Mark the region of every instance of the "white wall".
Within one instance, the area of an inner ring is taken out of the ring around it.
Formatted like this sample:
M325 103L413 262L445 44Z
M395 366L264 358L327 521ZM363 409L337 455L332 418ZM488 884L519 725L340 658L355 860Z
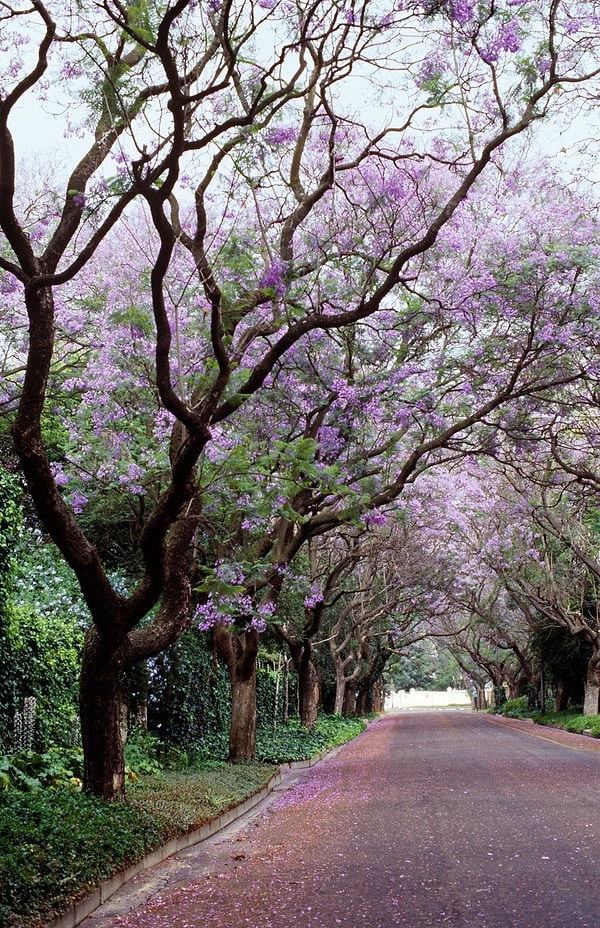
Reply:
M467 690L449 689L445 691L433 691L417 690L413 688L408 691L393 692L385 698L385 709L438 708L446 708L452 706L471 707L472 703Z

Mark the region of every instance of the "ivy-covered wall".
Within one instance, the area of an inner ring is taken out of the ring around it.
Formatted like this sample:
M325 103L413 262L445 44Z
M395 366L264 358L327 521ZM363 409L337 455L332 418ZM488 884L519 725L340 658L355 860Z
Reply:
M175 645L148 664L145 680L136 687L132 685L134 713L145 700L147 704L147 724L149 730L184 748L192 748L201 742L204 746L214 743L216 751L223 748L228 737L230 720L230 686L227 670L214 654L210 633L188 630ZM259 666L257 680L257 705L258 725L269 727L283 720L286 710L293 716L297 710L297 688L295 675L272 669Z

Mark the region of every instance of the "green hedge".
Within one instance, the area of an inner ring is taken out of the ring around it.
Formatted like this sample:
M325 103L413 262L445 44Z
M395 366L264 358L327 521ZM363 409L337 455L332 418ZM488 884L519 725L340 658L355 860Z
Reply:
M307 759L348 741L360 734L366 727L365 722L356 718L349 719L338 716L320 716L311 732L301 727L298 719L294 719L276 729L259 729L257 733L257 759L270 763L281 763L289 761L298 761Z

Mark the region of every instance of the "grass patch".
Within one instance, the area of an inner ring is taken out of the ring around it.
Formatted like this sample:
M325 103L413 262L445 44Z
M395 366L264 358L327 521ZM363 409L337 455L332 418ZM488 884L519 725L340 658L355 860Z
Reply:
M142 813L162 822L167 830L168 835L181 834L207 823L263 788L276 771L273 765L256 764L230 765L224 762L208 763L204 768L188 772L165 771L161 774L141 779L134 785L128 788L127 803Z

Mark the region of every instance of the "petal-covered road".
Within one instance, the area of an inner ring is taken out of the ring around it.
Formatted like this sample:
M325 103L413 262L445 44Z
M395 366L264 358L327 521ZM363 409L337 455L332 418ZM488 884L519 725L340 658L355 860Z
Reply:
M146 904L123 915L113 912L112 925L127 928L325 928L391 928L398 925L407 928L596 928L600 922L600 745L584 737L561 735L523 723L514 726L483 716L459 712L407 713L386 716L331 758L307 772L262 813L236 832L191 851L184 877L166 882ZM103 909L83 923L88 928L105 925Z

